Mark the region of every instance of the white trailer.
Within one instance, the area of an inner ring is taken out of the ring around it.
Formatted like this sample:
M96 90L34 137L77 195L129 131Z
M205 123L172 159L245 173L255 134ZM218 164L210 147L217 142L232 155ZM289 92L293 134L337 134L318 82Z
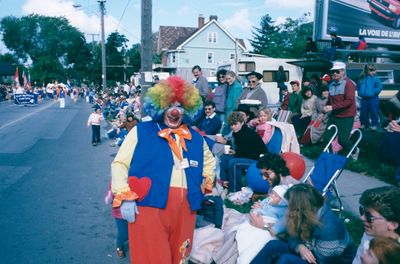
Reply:
M260 56L256 56L252 57L246 57L238 58L237 64L238 66L236 70L235 63L231 61L227 63L220 63L217 70L223 69L230 70L236 72L241 81L244 86L247 86L247 80L245 77L249 72L255 71L261 73L263 76L262 83L262 87L265 91L267 95L268 99L268 103L272 105L278 103L279 99L279 90L277 87L276 76L279 66L283 66L286 76L287 83L285 83L288 87L289 91L291 91L291 88L289 84L290 81L298 80L300 83L302 78L302 72L300 67L287 63L287 61L291 61L291 59L272 58L268 57Z

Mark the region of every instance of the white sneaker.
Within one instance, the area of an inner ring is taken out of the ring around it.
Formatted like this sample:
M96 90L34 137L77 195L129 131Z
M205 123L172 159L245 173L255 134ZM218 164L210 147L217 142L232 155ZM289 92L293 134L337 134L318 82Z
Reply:
M370 129L373 130L377 130L377 126L371 126Z
M351 154L351 158L354 160L358 160L359 155L360 151L361 150L357 147L353 154Z

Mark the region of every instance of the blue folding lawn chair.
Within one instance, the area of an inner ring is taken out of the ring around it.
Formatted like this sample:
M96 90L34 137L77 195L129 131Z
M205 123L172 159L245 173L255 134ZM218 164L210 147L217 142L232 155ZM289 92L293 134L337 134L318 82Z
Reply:
M360 142L362 138L362 132L358 129L354 129L351 133L351 137L357 132L358 136L353 146L347 155L345 156L329 152L329 148L336 137L338 132L338 128L334 125L330 125L327 130L333 129L335 130L332 137L317 160L316 160L314 165L303 181L312 184L316 189L320 191L325 198L329 200L332 198L336 198L338 203L337 208L331 208L334 210L339 212L343 211L343 204L341 200L337 185L337 181L347 162L347 161L356 149Z

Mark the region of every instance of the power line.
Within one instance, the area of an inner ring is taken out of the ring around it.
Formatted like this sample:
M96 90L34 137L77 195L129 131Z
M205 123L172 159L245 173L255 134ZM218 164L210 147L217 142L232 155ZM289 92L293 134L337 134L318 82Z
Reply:
M121 22L124 16L128 6L129 5L131 0L128 0L128 1L120 18L117 26L118 29L119 25Z

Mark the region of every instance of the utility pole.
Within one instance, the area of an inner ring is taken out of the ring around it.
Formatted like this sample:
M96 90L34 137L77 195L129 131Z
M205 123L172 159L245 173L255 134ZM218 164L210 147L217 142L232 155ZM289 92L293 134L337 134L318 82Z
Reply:
M141 72L148 71L152 71L152 14L152 0L141 0Z
M104 91L106 88L106 66L105 47L105 39L104 24L105 4L106 1L104 0L98 0L99 6L100 4L101 22L101 39L102 59L102 90Z
M153 48L152 39L152 0L141 0L141 71L140 69L141 75L141 91L142 89L141 97L141 101L143 106L143 99L146 94L148 89L151 85L153 80L146 80L145 77L146 76L145 72L152 72L152 46Z

